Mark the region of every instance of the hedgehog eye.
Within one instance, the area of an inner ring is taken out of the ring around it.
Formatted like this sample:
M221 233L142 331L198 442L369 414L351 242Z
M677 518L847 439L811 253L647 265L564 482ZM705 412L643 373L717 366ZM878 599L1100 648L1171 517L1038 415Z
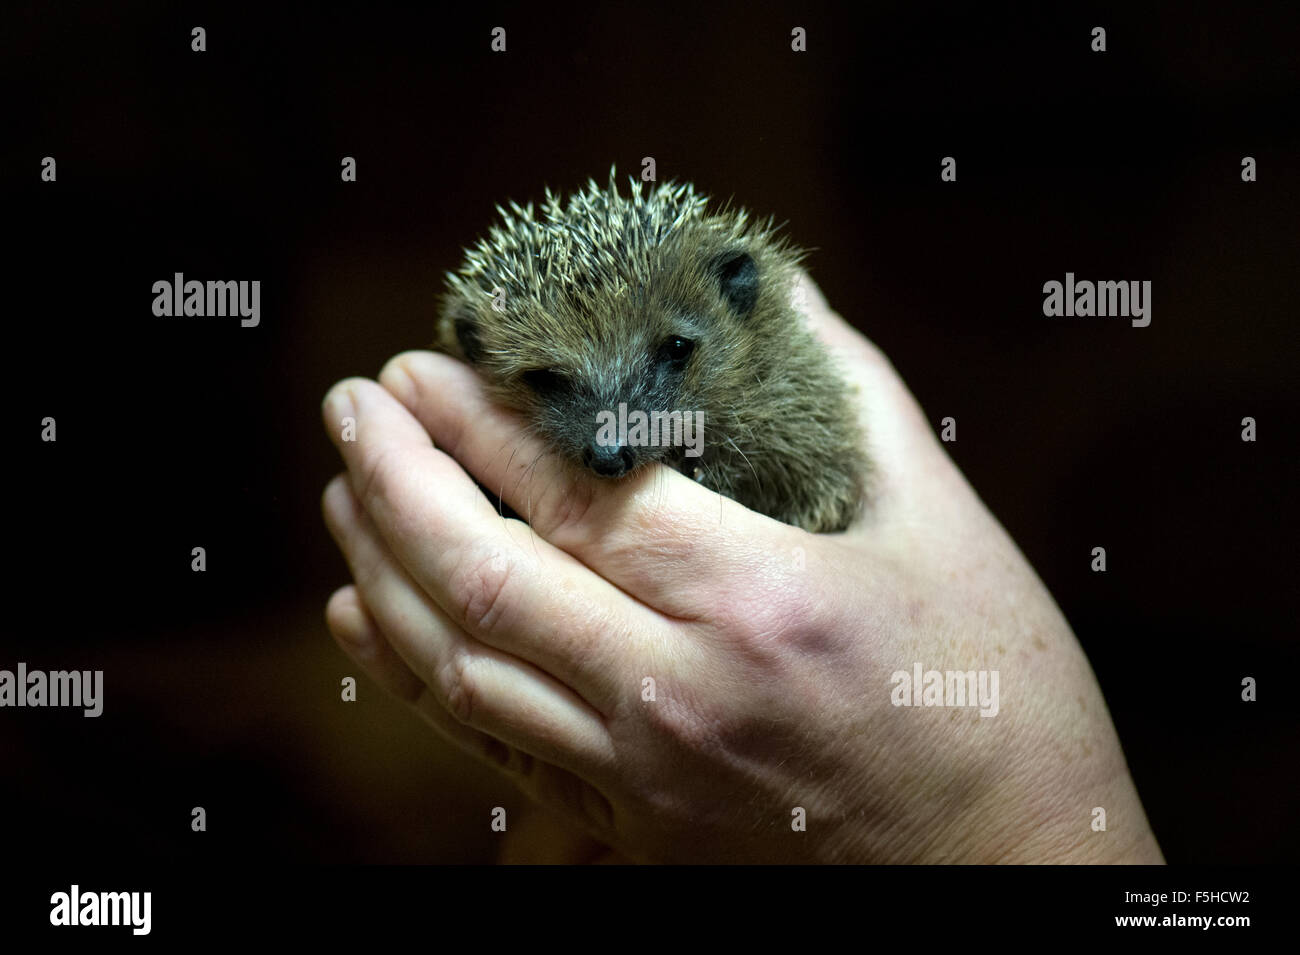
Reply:
M679 336L669 336L661 345L658 352L658 360L678 366L682 366L693 352L695 345L693 341Z
M535 393L540 397L545 398L553 396L567 389L567 381L561 373L554 369L545 368L543 369L534 369L524 372L521 377L523 382Z

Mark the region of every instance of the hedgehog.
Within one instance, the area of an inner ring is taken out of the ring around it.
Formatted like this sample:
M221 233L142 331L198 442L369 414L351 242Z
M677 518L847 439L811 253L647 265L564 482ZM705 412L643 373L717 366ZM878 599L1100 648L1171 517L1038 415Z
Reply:
M475 367L493 400L517 412L552 452L575 468L605 480L619 480L655 464L671 467L756 512L815 533L842 531L852 523L863 505L868 469L863 439L845 384L791 300L805 252L778 235L771 220L754 221L744 208L710 210L710 200L687 182L644 185L631 177L629 195L621 194L612 168L607 189L592 181L566 201L548 188L540 212L513 202L496 208L501 220L467 254L458 272L447 272L433 346Z

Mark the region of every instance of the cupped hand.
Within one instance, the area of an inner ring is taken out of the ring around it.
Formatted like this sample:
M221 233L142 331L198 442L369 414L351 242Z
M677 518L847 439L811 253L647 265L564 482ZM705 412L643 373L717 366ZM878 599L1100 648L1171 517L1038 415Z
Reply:
M797 291L801 308L851 384L874 466L869 497L860 520L842 535L813 535L754 513L659 464L615 483L591 478L552 458L516 417L488 402L472 369L444 355L412 351L392 359L375 382L350 378L332 388L323 406L324 423L347 466L323 494L324 516L355 577L328 604L329 628L359 666L459 746L498 765L525 792L625 856L638 861L1161 862L1096 680L1067 623L1034 572L940 447L918 406L884 356L835 314L806 278ZM983 674L994 705L935 705L955 698L902 691L919 671ZM504 519L497 496L525 520Z

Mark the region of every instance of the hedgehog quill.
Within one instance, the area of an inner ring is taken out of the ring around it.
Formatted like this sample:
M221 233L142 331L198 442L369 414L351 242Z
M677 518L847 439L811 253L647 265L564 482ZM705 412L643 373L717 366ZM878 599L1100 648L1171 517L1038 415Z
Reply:
M868 467L860 431L843 382L791 301L803 253L775 234L771 221L754 222L744 209L709 211L709 199L688 183L664 183L648 188L629 178L630 193L621 195L613 169L605 189L593 182L566 200L548 190L540 210L512 203L447 280L433 346L467 362L479 372L494 399L518 412L561 458L603 479L617 480L657 461L760 513L816 533L844 530L860 511Z

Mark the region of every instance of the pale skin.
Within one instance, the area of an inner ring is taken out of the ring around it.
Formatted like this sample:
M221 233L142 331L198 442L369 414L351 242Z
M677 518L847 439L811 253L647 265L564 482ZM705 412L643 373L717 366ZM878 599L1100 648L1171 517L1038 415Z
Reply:
M947 456L919 407L884 356L834 312L805 276L795 300L851 384L875 469L864 514L845 534L813 535L760 516L659 465L612 483L587 477L552 459L513 415L488 403L472 369L447 356L417 351L396 356L375 381L348 378L331 389L322 408L325 426L348 468L325 488L323 514L355 577L327 605L329 630L359 667L452 742L495 765L533 799L623 858L645 862L1162 863L1095 677L1071 629L1041 581ZM919 663L927 670L998 670L998 715L982 718L976 708L894 706L891 675ZM496 492L530 523L504 519L470 476ZM343 440L343 420L355 418L354 440ZM1094 831L1097 806L1105 811L1105 831Z

